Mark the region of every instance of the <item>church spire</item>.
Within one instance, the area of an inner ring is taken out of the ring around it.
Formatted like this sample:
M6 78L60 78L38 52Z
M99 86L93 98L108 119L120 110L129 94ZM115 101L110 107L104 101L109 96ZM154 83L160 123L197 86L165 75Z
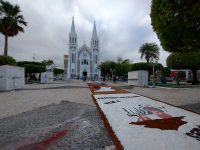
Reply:
M94 25L93 30L92 39L98 39L96 28L96 24L94 20Z
M70 35L76 35L74 36L78 35L76 33L74 21L74 16L72 19L72 23L71 28Z
M97 34L95 21L94 20L94 24L93 31L91 41L91 47L94 48L98 48L99 46L99 39Z

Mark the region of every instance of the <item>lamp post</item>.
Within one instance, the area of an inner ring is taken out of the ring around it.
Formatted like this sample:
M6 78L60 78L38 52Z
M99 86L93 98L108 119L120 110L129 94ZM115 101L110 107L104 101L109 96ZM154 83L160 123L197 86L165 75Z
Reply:
M110 69L110 71L112 74L112 82L113 80L113 74L115 70L116 69Z
M153 60L152 59L153 67L153 86L154 88L156 83L155 82L155 66L158 62L158 58L157 58Z

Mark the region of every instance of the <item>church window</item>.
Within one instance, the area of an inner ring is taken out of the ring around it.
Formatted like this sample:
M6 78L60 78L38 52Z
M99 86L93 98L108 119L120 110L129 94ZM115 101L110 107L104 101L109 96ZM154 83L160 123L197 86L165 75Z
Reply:
M84 52L82 56L84 57L87 57L87 54L85 53Z
M95 56L95 60L94 61L96 65L98 61L98 56L96 54Z
M84 59L84 65L88 65L88 60Z
M75 44L76 42L76 37L75 39Z
M72 52L72 63L75 63L75 58L76 60L75 56L74 52L73 54Z

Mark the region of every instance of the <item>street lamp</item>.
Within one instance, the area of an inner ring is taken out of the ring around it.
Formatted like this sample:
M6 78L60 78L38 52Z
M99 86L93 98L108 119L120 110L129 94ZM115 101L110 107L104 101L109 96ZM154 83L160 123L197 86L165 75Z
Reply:
M110 69L110 71L112 74L112 82L113 80L113 74L115 70L116 69Z
M153 69L153 86L154 88L156 83L155 82L155 68L154 68L155 66L158 62L158 58L154 59L152 59Z

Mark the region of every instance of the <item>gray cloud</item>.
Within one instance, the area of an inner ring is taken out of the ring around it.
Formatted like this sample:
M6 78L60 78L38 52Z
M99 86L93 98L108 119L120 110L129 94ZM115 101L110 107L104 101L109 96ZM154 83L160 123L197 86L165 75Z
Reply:
M149 15L150 11L150 0L109 0L111 1L103 0L58 0L60 1L52 0L9 0L9 2L18 4L20 6L25 19L28 23L28 25L25 29L25 33L21 33L14 37L9 39L9 54L19 60L32 60L34 54L38 60L47 59L53 59L57 66L63 67L63 55L68 53L68 34L70 30L72 16L75 16L75 24L78 37L79 47L86 41L89 46L92 33L94 18L96 21L97 30L100 40L100 48L101 60L116 60L119 56L125 59L129 59L134 62L141 61L138 52L139 47L146 42L155 42L160 44L155 33L154 33L150 24L150 19ZM161 50L160 62L164 64L168 53ZM0 53L3 53L4 37L1 33L0 40Z

